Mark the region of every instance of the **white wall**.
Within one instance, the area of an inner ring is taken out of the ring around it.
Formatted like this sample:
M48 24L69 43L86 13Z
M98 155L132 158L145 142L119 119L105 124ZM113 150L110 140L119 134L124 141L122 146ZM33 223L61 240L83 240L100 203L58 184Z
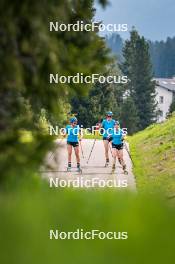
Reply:
M169 108L173 100L173 92L169 91L166 89L159 86L156 86L156 101L158 102L157 109L161 110L163 112L163 116L160 116L158 120L158 122L161 122L165 120L166 118L166 116L169 110ZM160 103L160 96L163 96L163 103Z

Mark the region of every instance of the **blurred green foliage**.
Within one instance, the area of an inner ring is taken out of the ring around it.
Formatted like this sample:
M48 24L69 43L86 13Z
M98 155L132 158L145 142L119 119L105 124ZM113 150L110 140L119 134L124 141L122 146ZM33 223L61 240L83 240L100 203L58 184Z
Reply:
M175 217L175 211L173 207L167 205L164 200L151 196L144 196L123 192L110 191L74 190L50 190L42 187L42 191L32 192L28 189L27 193L19 192L18 195L11 194L4 197L1 193L0 200L0 246L1 250L0 259L0 263L7 264L18 264L43 263L41 264L56 263L104 263L135 264L146 263L155 264L174 263L175 255L174 247L175 241L175 231L174 227ZM49 229L64 231L75 231L81 228L86 231L97 229L103 231L127 231L129 236L128 240L49 240Z
M66 32L49 32L49 23L50 21L68 24L73 24L78 21L91 22L94 15L93 0L62 0L40 1L28 0L13 2L6 0L2 0L0 4L0 84L0 128L1 132L0 141L1 148L0 161L0 168L2 172L0 176L0 187L4 181L13 180L17 177L25 177L29 170L33 173L37 170L42 161L45 154L52 145L52 139L45 131L48 120L56 122L61 126L67 118L67 113L70 111L69 100L72 95L78 94L83 95L87 94L91 86L88 84L49 84L49 73L56 73L63 75L74 75L78 72L82 72L85 76L104 71L105 67L109 60L108 55L108 51L105 46L104 40L98 36L97 32ZM28 131L28 141L21 136L21 131ZM103 6L108 1L99 1ZM43 115L43 108L46 113Z

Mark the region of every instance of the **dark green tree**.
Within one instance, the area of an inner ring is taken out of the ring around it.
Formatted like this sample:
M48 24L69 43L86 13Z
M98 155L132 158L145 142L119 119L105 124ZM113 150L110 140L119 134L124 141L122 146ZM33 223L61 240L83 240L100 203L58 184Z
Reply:
M162 78L170 78L174 76L175 74L175 37L171 38L169 36L166 41L158 41L154 42L150 41L149 43L150 49L151 59L153 64L154 74L155 72L155 77Z
M116 55L119 62L122 62L123 60L123 56L122 51L124 43L124 42L120 35L115 33L111 34L106 36L106 42L109 48L111 49L112 53Z
M129 81L126 87L135 104L137 111L139 119L139 123L138 128L141 130L145 128L155 121L156 117L155 110L156 106L155 101L155 84L153 80L152 66L150 61L149 46L144 37L140 37L137 31L133 29L130 34L130 40L126 41L123 51L124 58L125 60L122 66L123 71L128 77Z
M127 130L128 134L132 135L134 133L138 131L139 121L139 119L135 103L134 102L132 97L131 96L127 96L123 101L123 103L121 107L121 116L120 114L121 121L121 125L123 128L127 128Z
M96 123L104 117L106 112L112 109L113 113L114 111L114 115L118 115L118 108L115 96L114 88L112 85L96 83L96 84L92 89L89 94L89 96L81 98L74 98L72 101L72 111L77 114L80 123L84 125L84 127L89 127L96 124Z
M95 124L103 118L104 118L107 111L112 110L114 114L114 117L118 119L120 114L119 103L120 105L122 94L122 88L120 85L112 83L111 84L107 83L101 83L97 82L93 87L90 92L88 96L84 97L74 97L72 100L72 109L73 113L76 113L80 123L85 127L90 127ZM120 74L119 69L117 69L115 65L111 65L108 69L104 76L111 75L116 75L116 76Z

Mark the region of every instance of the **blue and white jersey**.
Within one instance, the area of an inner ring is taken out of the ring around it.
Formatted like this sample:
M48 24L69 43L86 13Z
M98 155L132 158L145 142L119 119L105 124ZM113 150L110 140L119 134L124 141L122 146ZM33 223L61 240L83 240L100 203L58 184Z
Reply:
M122 140L125 135L125 132L124 134L122 129L115 130L117 129L114 128L111 134L112 139L112 143L116 145L119 145L123 143Z
M67 142L77 142L79 141L78 137L80 132L80 128L79 125L77 125L74 127L70 126L72 125L68 125L66 126Z
M104 119L102 122L102 127L104 130L103 134L103 138L104 138L108 137L111 133L112 129L113 129L115 124L115 120L111 119L111 120Z

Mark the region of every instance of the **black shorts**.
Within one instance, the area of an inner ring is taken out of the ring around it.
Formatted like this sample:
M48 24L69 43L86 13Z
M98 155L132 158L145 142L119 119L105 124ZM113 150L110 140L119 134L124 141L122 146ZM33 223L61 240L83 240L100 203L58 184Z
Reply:
M103 140L106 140L110 142L112 141L112 137L108 138L109 137L103 137Z
M75 147L74 148L79 146L79 142L72 142L68 141L67 144L73 146L71 147Z
M117 144L117 145L112 143L112 148L114 148L118 150L122 150L123 148L123 144Z

